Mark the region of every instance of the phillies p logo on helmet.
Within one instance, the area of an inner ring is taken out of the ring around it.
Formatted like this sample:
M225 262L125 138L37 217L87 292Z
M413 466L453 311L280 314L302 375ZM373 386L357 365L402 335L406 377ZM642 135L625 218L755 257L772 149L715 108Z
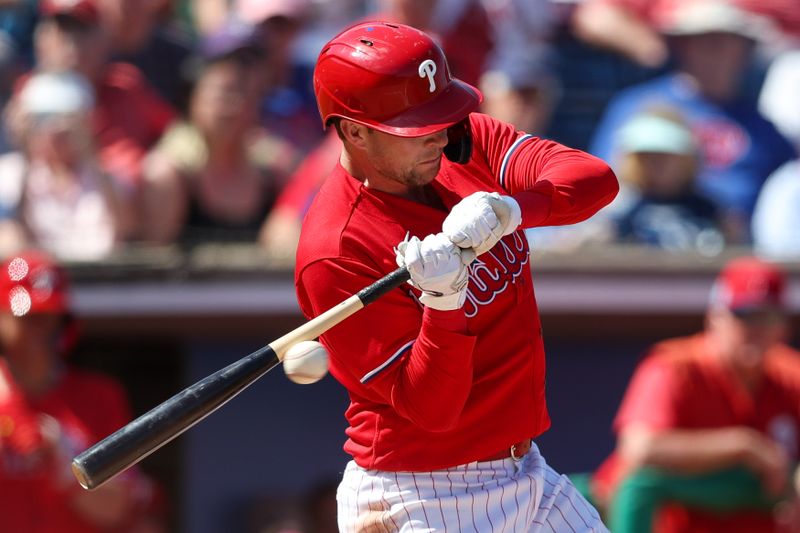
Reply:
M433 93L436 89L436 85L434 77L436 73L437 69L435 62L429 59L422 62L419 66L418 71L420 78L424 78L427 77L429 81L429 92Z

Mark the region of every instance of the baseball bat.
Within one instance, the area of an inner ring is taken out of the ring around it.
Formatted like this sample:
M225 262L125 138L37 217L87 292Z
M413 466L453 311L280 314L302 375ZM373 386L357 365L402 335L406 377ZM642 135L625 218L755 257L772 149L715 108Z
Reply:
M95 489L113 477L134 465L172 440L209 415L279 364L289 347L301 341L314 339L356 312L411 278L406 268L401 267L311 320L256 351L236 361L185 389L79 454L72 460L72 471L84 489Z

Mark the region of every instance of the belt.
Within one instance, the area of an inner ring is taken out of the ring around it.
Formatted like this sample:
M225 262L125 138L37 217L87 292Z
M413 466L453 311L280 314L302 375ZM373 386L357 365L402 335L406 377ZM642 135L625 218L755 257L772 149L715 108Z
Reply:
M516 461L520 460L530 451L532 443L532 439L526 439L485 458L479 459L478 462L483 462L499 460L509 458L511 458Z

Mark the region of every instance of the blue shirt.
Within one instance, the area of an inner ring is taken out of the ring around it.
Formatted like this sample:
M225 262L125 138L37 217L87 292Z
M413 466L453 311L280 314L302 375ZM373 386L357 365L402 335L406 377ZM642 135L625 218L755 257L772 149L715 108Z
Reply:
M760 188L768 176L782 164L794 158L794 149L772 124L758 113L755 103L739 101L722 104L705 99L682 75L672 73L626 89L613 98L595 132L589 151L618 167L619 155L615 137L621 126L638 113L652 109L665 108L676 110L683 115L701 146L702 159L696 181L697 191L714 201L724 212L742 216L747 220L751 216Z

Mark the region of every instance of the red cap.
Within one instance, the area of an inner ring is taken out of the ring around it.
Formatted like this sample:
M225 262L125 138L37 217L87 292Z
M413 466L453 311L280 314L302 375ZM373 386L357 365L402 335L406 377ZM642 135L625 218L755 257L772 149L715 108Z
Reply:
M19 317L32 313L48 313L63 314L69 312L68 285L66 272L45 253L33 249L15 255L6 260L0 268L0 309Z
M40 0L40 11L43 16L67 16L88 25L93 25L98 23L100 19L100 13L94 0Z
M776 266L753 257L745 257L733 260L726 265L720 273L713 287L711 295L711 304L729 309L733 311L744 311L768 309L781 311L784 307L786 281L784 275Z

